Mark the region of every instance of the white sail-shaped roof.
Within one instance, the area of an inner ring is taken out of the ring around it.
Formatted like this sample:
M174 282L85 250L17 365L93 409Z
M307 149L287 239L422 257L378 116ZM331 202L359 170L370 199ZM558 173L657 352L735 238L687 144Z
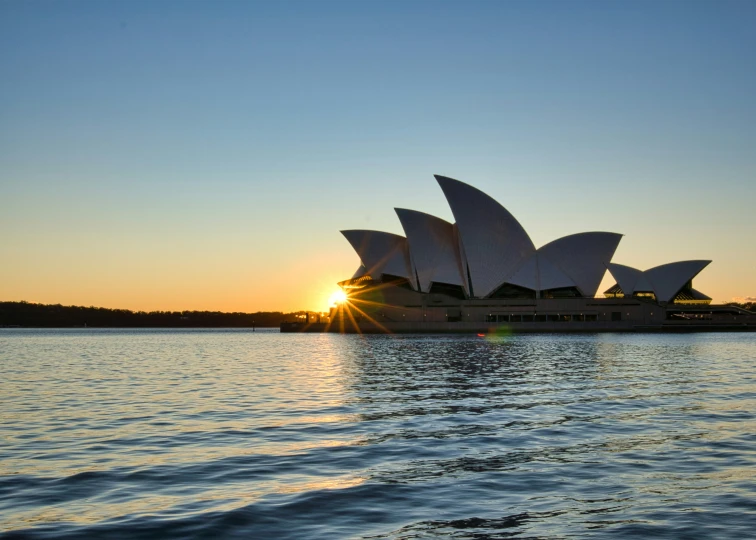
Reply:
M552 262L538 250L537 254L538 258L539 278L539 284L540 290L545 290L572 287L577 287L575 281L571 278L560 268Z
M366 270L363 275L368 274L374 279L379 279L383 273L408 279L414 288L418 288L411 268L408 243L405 237L381 231L363 230L343 230L343 234L358 254L362 263Z
M514 271L513 275L506 279L506 284L507 283L534 290L535 291L539 290L539 264L537 252L534 253L522 261L519 266Z
M583 296L594 297L606 270L606 266L611 260L622 237L621 234L606 232L585 232L562 237L547 244L538 249L539 262L547 259L565 273L573 282ZM541 284L542 289L555 288Z
M622 290L625 295L630 295L634 292L636 284L643 273L641 270L628 266L615 263L609 263L606 266Z
M539 296L550 297L573 294L568 292L540 295L542 291L574 287L584 297L594 297L606 270L610 271L625 295L653 293L659 302L670 302L682 291L678 300L708 300L706 296L690 288L689 282L712 261L697 260L683 261L663 265L644 271L610 262L623 235L606 232L589 232L565 236L536 249L520 223L499 203L481 191L458 180L435 175L457 221L453 224L431 215L407 209L395 209L406 233L406 237L379 231L351 230L341 231L360 256L362 264L352 278L357 279L367 276L377 279L386 274L406 278L417 291L429 292L434 283L462 286L469 297L511 296L532 297L530 292L516 290L513 286L529 289ZM613 286L607 294L614 295L618 292Z
M644 273L654 288L654 290L657 300L667 302L672 300L679 291L711 262L710 260L691 260L670 263L658 266L645 271Z
M648 278L647 274L644 272L640 274L632 292L654 292L655 295L655 289L654 287Z
M464 278L461 272L462 265L458 248L457 234L454 225L440 218L418 211L397 208L395 210L405 232L410 252L410 258L417 276L419 291L428 292L433 282L464 286Z
M459 272L463 279L463 285L465 292L468 296L471 296L470 285L471 282L467 270L467 261L458 227L456 223L453 226L456 245L457 250L456 251Z
M522 262L520 266L511 277L506 280L506 283L528 288L537 291L570 287L577 287L576 282L557 266L541 253L539 248L539 250Z
M357 279L364 276L368 273L366 267L362 264L360 264L360 265L353 275L351 279Z
M608 264L607 267L619 285L625 295L631 295L635 292L653 292L659 302L667 302L672 301L677 293L702 270L712 261L706 260L690 260L670 263L658 266L644 271L618 264Z
M459 233L473 290L471 294L477 297L484 297L492 293L512 275L525 259L535 253L535 248L531 240L521 225L507 210L491 197L479 190L462 182L447 177L436 175L437 180L443 191L455 218Z

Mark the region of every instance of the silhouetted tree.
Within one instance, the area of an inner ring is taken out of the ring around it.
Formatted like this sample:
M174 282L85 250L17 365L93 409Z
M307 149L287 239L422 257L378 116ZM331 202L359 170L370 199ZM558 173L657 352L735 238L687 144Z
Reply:
M181 312L161 311L146 312L94 307L51 305L23 302L0 302L0 326L43 327L133 327L154 327L187 328L208 327L247 328L278 327L281 322L303 320L308 312L302 311L288 313L278 312L259 312L249 313L235 312L185 311ZM311 317L317 319L318 313L311 313Z

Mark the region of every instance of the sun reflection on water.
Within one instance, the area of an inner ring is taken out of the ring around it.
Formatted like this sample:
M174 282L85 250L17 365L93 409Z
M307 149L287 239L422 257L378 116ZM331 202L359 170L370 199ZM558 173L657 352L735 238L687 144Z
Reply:
M431 537L444 526L417 521L443 512L454 525L473 523L482 537L496 535L500 515L529 515L527 529L513 524L512 531L537 536L581 536L588 532L586 517L610 534L622 523L647 522L651 515L664 532L679 531L681 511L692 508L710 518L723 510L722 500L753 500L756 462L752 449L756 404L753 336L702 337L609 335L364 336L226 332L184 333L125 331L113 334L17 332L18 338L0 337L5 378L0 453L0 529L14 531L48 523L57 536L65 522L82 538L92 525L114 534L128 522L149 528L176 522L202 536L219 532L206 523L241 523L237 532L259 531L255 516L265 516L269 538L284 530L306 538L314 521L350 536L424 530ZM290 523L285 517L305 505L313 520ZM368 507L380 504L386 521L375 521ZM545 510L539 518L532 511L534 505Z

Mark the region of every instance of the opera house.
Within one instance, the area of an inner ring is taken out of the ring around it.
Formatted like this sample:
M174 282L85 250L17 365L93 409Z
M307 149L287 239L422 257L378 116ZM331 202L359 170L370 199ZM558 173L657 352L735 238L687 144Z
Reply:
M483 192L461 181L439 175L435 176L451 208L455 224L417 210L395 209L406 236L371 230L341 230L359 257L360 265L352 277L338 284L347 295L347 300L331 309L330 323L311 326L313 331L366 332L487 332L503 327L513 331L644 331L661 329L750 327L753 323L750 313L731 306L712 306L710 298L693 287L693 279L711 262L707 260L678 261L643 270L612 261L622 235L610 232L585 232L561 237L537 248L522 225L501 204ZM599 295L598 288L607 270L617 283Z

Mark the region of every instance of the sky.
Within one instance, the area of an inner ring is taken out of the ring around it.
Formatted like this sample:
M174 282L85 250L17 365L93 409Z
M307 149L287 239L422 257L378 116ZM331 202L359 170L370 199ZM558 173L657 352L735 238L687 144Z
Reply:
M0 1L0 300L151 310L281 311L325 309L338 281L351 277L360 261L339 230L365 228L403 234L394 207L412 208L454 221L433 173L460 179L493 196L519 220L538 247L565 234L598 230L624 233L613 261L643 269L682 259L712 259L693 285L719 302L756 296L756 1L446 2L220 2L168 1L22 2Z

